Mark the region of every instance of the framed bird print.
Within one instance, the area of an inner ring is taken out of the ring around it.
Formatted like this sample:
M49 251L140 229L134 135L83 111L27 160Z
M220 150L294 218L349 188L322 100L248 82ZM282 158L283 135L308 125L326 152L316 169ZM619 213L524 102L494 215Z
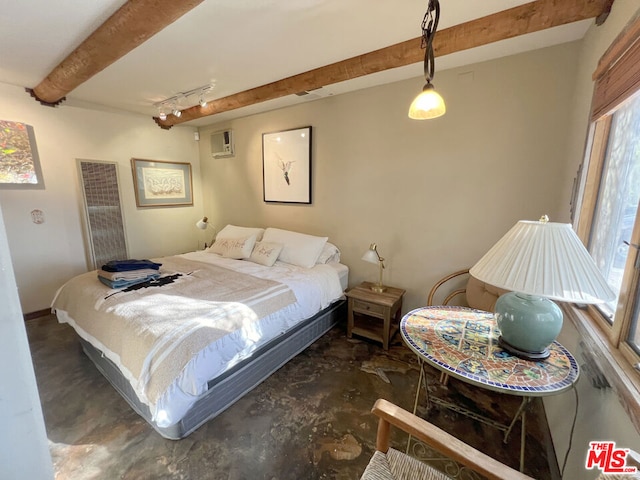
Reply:
M192 190L191 163L184 163L137 159L131 159L137 207L165 207L172 206L193 205Z
M311 204L311 154L312 126L262 134L263 170L263 182L264 202L281 203L292 203Z

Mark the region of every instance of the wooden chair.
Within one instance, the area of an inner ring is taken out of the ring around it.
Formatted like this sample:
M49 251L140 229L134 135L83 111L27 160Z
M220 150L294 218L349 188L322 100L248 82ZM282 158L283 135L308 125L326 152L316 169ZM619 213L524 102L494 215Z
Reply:
M389 446L390 432L392 425L411 435L432 448L490 480L533 480L528 476L511 468L473 448L432 424L383 399L378 399L371 412L379 417L375 452L360 480L451 480L448 476L432 467Z
M444 277L435 283L428 294L427 301L427 306L440 305L448 305L455 299L458 304L481 310L493 312L495 308L495 304L499 296L507 292L508 290L501 289L485 283L469 275L469 269L463 269L455 272ZM445 295L441 301L438 299Z
M431 289L428 295L427 301L427 305L430 306L434 305L434 299L437 294L454 280L460 277L469 276L469 269L463 269L448 275L439 280ZM455 298L460 295L466 295L466 280L464 288L458 288L448 293L439 305L447 305Z

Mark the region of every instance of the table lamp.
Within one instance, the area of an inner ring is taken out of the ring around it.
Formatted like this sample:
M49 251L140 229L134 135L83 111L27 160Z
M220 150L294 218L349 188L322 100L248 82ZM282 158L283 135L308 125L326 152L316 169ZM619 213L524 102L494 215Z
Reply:
M205 230L212 225L208 222L208 217L205 216L200 220L195 223L196 227L200 229ZM205 242L205 248L207 248L207 244ZM213 239L211 243L212 245L213 243Z
M590 304L612 300L615 296L590 255L570 225L549 222L545 214L539 221L520 221L497 242L470 270L470 275L488 284L512 291L499 297L495 307L495 318L501 332L500 345L509 352L521 358L532 360L546 359L549 355L548 346L554 341L562 328L563 316L559 306L551 300Z
M205 216L200 220L196 222L196 227L203 230L207 230L206 229L209 225L208 221L208 217Z
M362 260L375 264L379 265L379 278L378 283L373 285L370 287L372 291L379 293L386 291L386 287L382 284L382 277L383 269L385 268L384 263L384 259L379 254L377 250L377 245L374 243L372 243L369 248L362 257Z

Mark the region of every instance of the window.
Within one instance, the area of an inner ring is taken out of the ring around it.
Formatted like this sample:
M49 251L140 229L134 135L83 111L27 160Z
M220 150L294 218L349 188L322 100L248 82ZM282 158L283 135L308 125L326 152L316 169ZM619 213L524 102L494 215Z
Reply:
M614 315L622 286L623 276L630 247L632 230L640 197L640 94L633 99L624 103L611 117L611 125L596 197L596 202L588 246L590 253L611 287L619 295L616 299L602 306L603 311L612 324L615 319Z
M588 166L581 193L581 205L577 226L577 231L613 290L618 294L616 300L590 309L592 318L606 334L611 348L620 352L627 363L636 364L640 359L640 213L640 19L626 28L601 59L594 76L596 81L593 99L592 121L586 162Z

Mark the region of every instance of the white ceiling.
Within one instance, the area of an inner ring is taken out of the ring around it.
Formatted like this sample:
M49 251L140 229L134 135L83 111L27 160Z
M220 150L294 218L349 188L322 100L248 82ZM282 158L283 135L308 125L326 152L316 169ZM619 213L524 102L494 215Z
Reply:
M215 88L208 94L209 99L219 98L420 36L420 26L428 0L206 0L201 4L140 46L68 94L65 105L120 109L153 117L158 112L153 103L215 81ZM33 88L92 32L125 2L121 0L0 0L0 39L2 46L0 65L0 82ZM503 41L436 59L436 71L526 51L582 38L592 20L581 22ZM438 30L526 3L530 0L441 0L441 17ZM324 87L321 95L337 94L422 75L423 66L419 63ZM319 98L291 96L191 121L188 125L200 126Z

